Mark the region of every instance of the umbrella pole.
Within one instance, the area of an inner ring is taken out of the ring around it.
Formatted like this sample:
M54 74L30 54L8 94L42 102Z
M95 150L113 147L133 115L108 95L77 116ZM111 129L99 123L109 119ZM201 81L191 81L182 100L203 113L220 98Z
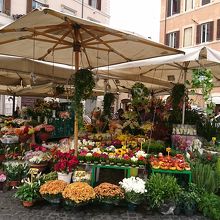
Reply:
M76 73L79 69L79 62L80 50L81 46L78 40L79 38L79 27L75 27L74 25L74 29L75 39L74 44L75 60L75 71ZM75 154L77 157L78 149L78 136L79 128L78 126L79 116L77 111L75 111L74 114L74 146Z
M184 93L183 101L182 116L182 125L184 125L185 121L185 116L186 102L186 97ZM184 69L184 84L186 87L186 79L187 69Z

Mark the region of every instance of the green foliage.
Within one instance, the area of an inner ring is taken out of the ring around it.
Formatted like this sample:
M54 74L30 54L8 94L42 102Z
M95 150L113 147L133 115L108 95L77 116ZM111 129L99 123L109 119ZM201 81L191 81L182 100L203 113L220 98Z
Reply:
M8 162L4 163L4 170L6 174L7 178L9 181L20 180L26 176L28 172L28 167L27 163L23 163L15 162L11 161L13 162Z
M177 201L181 192L181 188L178 184L176 178L170 175L166 175L160 174L156 173L158 174L153 174L149 179L146 184L147 192L147 197L149 201L149 205L153 208L158 208L163 204L170 201L174 202L178 202Z
M220 197L216 195L213 193L204 193L201 197L201 201L199 203L199 209L203 214L205 216L213 220L219 220L220 218Z
M39 177L40 185L41 185L48 181L52 180L56 180L57 178L57 172L53 171L55 172L49 172L51 173L44 174Z
M131 90L132 98L132 105L136 108L142 107L143 106L147 104L148 102L149 90L143 85L145 84L140 83L136 83L132 86Z
M207 113L208 115L212 115L215 107L214 103L212 103L211 96L211 92L214 86L213 80L213 76L211 71L212 70L203 68L201 69L194 69L192 75L192 88L201 88L203 97L207 105Z
M147 153L151 153L158 154L160 152L165 152L165 143L163 141L151 140L146 140L148 141L144 142L142 146L144 151L149 152ZM149 149L148 151L148 147L149 145Z
M108 117L109 118L111 114L111 106L113 103L115 99L115 97L113 93L106 93L104 96L104 98L103 103L104 101L103 110L103 115Z
M183 100L184 94L185 96L185 91L186 89L184 84L175 84L173 88L172 89L171 94L172 102L172 106L174 110L174 111L179 109L179 105Z
M215 169L213 169L211 165L207 164L203 164L199 162L195 162L197 163L193 164L191 169L192 171L192 182L196 184L200 189L204 188L207 192L216 192L218 188L218 177L217 177Z
M79 69L75 74L75 78L73 83L74 85L75 90L73 98L74 104L74 108L78 113L82 113L81 108L81 101L88 99L92 94L93 91L92 91L95 86L95 82L94 80L92 71L91 71L87 69Z
M15 197L20 199L22 201L29 201L29 202L37 200L39 197L40 199L39 188L39 184L36 182L33 183L27 182L22 185L23 186L18 187L18 189L15 194Z

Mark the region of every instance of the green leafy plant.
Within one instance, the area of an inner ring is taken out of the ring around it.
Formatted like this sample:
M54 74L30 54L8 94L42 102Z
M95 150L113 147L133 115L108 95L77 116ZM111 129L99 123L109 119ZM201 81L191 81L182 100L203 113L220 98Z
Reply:
M18 187L18 189L15 194L15 197L20 199L22 201L28 201L30 202L35 201L40 198L39 191L39 184L37 182L31 183L32 182L27 182L22 185L23 186Z
M201 88L203 97L207 105L207 109L206 110L208 115L213 115L214 108L215 106L211 99L211 92L214 86L213 80L213 76L211 70L209 69L203 68L199 68L201 69L194 69L192 73L192 88L196 89L197 88Z
M215 169L213 169L211 165L207 164L203 164L199 162L195 162L192 166L191 171L192 169L192 182L196 184L197 186L198 187L202 189L203 188L208 192L216 192L218 188L218 176L216 173Z
M108 117L109 118L111 114L111 106L113 103L115 99L115 97L113 93L106 93L104 96L103 104L104 102L103 109L103 115Z
M14 181L18 180L19 181L27 175L28 171L28 164L26 163L22 163L13 161L9 161L4 163L4 170L7 176L7 179L10 181Z
M199 203L199 211L201 211L202 212L204 216L208 217L213 220L219 220L220 218L220 197L216 195L213 193L209 194L211 193L205 192L201 197L201 201Z
M179 186L175 177L168 175L158 174L158 173L150 176L150 177L146 184L147 192L147 196L149 203L152 208L158 208L162 205L166 203L171 201L175 203L178 199L181 192L181 187Z

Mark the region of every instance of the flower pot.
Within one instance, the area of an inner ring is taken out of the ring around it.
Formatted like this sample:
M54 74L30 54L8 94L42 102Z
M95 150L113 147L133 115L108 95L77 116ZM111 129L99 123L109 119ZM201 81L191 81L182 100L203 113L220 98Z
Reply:
M16 180L12 180L14 181L8 181L8 186L13 187L19 186L20 185L20 181Z
M41 172L45 171L48 165L48 163L47 162L43 162L38 164L32 163L30 163L30 168L37 168L39 172Z
M24 201L22 202L24 207L30 207L34 205L34 202L32 201Z
M68 173L65 173L57 172L58 176L58 180L62 180L68 183L70 183L71 182L72 172Z

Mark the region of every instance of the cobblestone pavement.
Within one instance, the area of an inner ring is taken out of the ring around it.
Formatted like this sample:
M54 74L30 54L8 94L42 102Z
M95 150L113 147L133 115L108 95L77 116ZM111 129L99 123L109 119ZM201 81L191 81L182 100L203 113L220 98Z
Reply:
M165 216L142 211L132 212L128 211L124 208L116 208L110 211L99 207L93 207L85 209L79 210L74 210L66 211L63 207L55 206L50 205L46 203L37 204L33 207L29 208L24 208L19 200L13 198L14 192L16 191L13 190L5 192L0 192L0 220L77 220L112 220L110 219L119 220L164 220L208 220L201 216L185 217L187 216L172 216L174 215Z

